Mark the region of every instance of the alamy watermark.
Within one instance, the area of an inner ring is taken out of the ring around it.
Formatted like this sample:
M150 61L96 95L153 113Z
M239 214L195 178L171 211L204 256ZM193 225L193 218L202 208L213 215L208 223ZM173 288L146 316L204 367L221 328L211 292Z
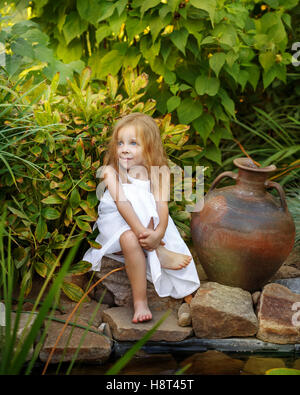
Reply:
M300 58L300 42L294 42L291 49L293 50L291 51L296 51L292 56L292 62L293 66L298 67L300 64L300 60L297 59Z
M183 201L186 203L185 210L187 212L198 212L202 210L204 202L204 166L196 166L196 169L192 166L184 166L183 169L176 165L170 168L167 166L150 166L150 175L144 166L136 166L128 170L129 176L138 179L148 179L154 184L159 185L160 191L160 200L165 201L170 201L171 191L171 175L173 175L173 197L174 201ZM104 179L98 185L96 191L97 197L100 201L106 187L104 180L108 170L112 171L112 166L102 166L97 170L96 177ZM127 201L126 195L122 194L121 185L121 181L116 192L116 200L121 201ZM116 177L120 180L120 173L124 174L124 170L120 165L118 171L113 170ZM193 167L195 170L195 175L193 179Z
M5 67L6 65L6 53L5 46L1 41L0 44L0 67Z
M300 302L294 302L292 306L292 311L296 311L295 312L292 316L292 322L293 326L294 326L300 329Z

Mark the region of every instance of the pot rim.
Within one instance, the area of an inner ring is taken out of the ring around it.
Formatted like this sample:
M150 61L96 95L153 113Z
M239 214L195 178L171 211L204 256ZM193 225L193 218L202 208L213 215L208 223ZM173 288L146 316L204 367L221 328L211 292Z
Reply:
M255 172L266 173L273 172L278 168L274 165L270 165L262 168L256 167L256 166L253 162L252 160L247 157L240 157L242 158L237 158L233 160L234 165L244 170ZM255 167L251 167L251 166L255 166Z

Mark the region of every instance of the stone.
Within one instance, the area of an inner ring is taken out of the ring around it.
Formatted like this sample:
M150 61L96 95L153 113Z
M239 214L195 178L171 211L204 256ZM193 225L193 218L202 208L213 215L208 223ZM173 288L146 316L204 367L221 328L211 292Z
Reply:
M200 338L219 338L247 336L252 336L256 334L257 330L257 318L254 312L251 294L247 291L243 290L239 288L222 285L215 282L207 282L199 288L190 305L192 321L192 325L196 336Z
M109 324L104 322L102 323L101 323L99 327L98 326L99 331L103 333L105 335L111 339L112 339L112 335Z
M300 359L297 359L294 361L293 368L296 369L300 370Z
M88 324L93 314L96 313L93 320L92 325L99 326L102 321L102 316L105 309L109 307L108 305L102 304L99 305L96 301L92 300L89 302L81 303L81 304L76 311L72 319L70 320L74 321L77 316ZM56 314L56 318L68 317L77 304L76 302L69 301L67 305L64 306L64 310L67 314L60 315Z
M259 329L257 333L257 338L267 342L271 342L281 344L300 343L300 295L294 293L284 286L276 283L272 283L266 285L263 289L258 308L258 313Z
M190 326L191 324L191 318L190 307L188 303L184 303L179 307L178 314L178 325L181 326Z
M189 364L191 364L191 366L185 370L184 374L205 375L239 375L243 367L244 362L238 359L232 358L221 352L214 350L209 350L202 353L196 353L182 361L179 365L183 368Z
M244 366L243 371L245 374L263 375L267 372L265 371L275 368L285 368L285 364L283 360L279 358L272 358L268 357L268 358L264 357L250 356L248 360L246 362Z
M276 283L283 285L292 291L293 293L300 294L300 277L295 277L297 278L280 279L273 282Z
M152 311L153 320L140 323L132 323L133 311L132 307L113 307L104 311L103 316L103 321L109 323L113 336L113 338L119 341L133 341L138 340L144 336L161 318L166 313L161 311ZM193 331L192 327L182 327L177 324L177 313L172 311L169 315L158 328L151 337L149 341L180 341L192 335Z
M114 272L102 281L102 284L114 295L114 303L118 306L123 306L128 307L132 306L132 296L130 283L125 270ZM169 309L177 311L182 302L182 299L175 299L171 297L159 297L153 285L150 281L147 281L147 292L148 304L152 312L153 311L166 311ZM123 263L114 260L107 257L103 257L101 263L101 272L95 272L95 278L99 279L112 270L120 267L124 267Z
M82 344L81 345L77 356L76 361L104 363L109 358L111 351L111 340L99 332L100 334L88 331L86 334ZM77 327L73 327L68 325L59 341L57 346L49 363L57 363L61 361L71 361L82 340L85 330ZM43 346L39 354L39 357L42 362L46 362L56 342L62 328L64 324L59 322L51 321L47 331L47 336ZM75 323L86 326L86 322L79 319ZM97 331L96 327L91 326L90 328ZM71 330L73 335L69 338Z
M252 296L252 300L254 305L258 305L257 304L259 300L259 296L260 298L261 292L259 291L257 291L253 293Z
M281 279L285 279L289 278L300 277L300 269L296 268L292 266L286 266L284 265L280 267L280 268L275 274L270 281L273 282L276 280Z

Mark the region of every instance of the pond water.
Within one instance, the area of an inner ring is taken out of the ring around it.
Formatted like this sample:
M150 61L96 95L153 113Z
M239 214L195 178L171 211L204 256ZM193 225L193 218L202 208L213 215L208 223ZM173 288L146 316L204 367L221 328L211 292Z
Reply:
M147 354L141 351L123 368L120 374L125 375L174 375L177 371L191 363L190 367L182 374L193 375L264 375L268 369L283 367L289 368L300 369L300 355L294 356L261 355L230 353L226 353L214 350L209 350L204 352L191 354ZM78 363L74 365L72 370L71 375L104 375L107 371L117 360L112 358L102 365ZM47 371L47 375L53 375L55 374L64 375L69 366L69 363L62 364L57 374L57 365L50 365ZM35 368L33 375L40 375L43 368L43 363L41 366Z

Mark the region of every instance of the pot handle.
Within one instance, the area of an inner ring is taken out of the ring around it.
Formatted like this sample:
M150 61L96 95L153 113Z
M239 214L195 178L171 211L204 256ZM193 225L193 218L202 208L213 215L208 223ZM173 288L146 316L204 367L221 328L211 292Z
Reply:
M284 191L280 184L277 183L269 180L268 179L265 183L265 187L268 188L275 188L277 191L280 197L281 202L281 206L284 211L287 211L288 209L286 200Z
M209 189L208 193L211 192L224 177L229 177L235 180L236 180L238 176L239 175L231 171L227 171L222 173L218 176L217 176L211 185L210 189Z

